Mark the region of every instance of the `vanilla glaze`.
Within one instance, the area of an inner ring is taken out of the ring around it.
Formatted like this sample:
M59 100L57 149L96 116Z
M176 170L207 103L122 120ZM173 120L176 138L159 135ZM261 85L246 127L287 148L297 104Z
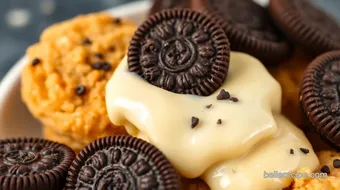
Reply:
M303 167L316 168L319 162L302 132L279 115L281 106L281 89L279 84L258 60L244 53L231 52L231 57L228 77L219 89L208 97L177 94L167 91L152 85L137 75L128 71L127 61L125 57L107 84L106 93L106 101L109 117L113 124L125 126L129 134L146 140L153 144L163 152L182 176L189 178L202 177L212 189L222 189L247 188L255 184L259 187L280 188L288 183L287 179L263 180L263 173L258 177L258 172L276 168L281 171L295 171ZM217 100L216 98L222 88L235 97L239 98L239 102L231 102L227 100ZM296 148L300 146L311 149L308 155L289 155L289 148ZM191 120L193 116L199 118L199 123L195 128L191 128ZM237 176L230 174L230 167L236 168ZM286 158L288 155L290 159L282 160L282 162L274 162L275 158ZM278 150L280 142L285 142L282 150ZM222 125L217 124L218 119L222 119ZM212 104L211 108L205 108L208 104ZM251 185L242 184L243 180ZM229 180L229 184L224 182Z

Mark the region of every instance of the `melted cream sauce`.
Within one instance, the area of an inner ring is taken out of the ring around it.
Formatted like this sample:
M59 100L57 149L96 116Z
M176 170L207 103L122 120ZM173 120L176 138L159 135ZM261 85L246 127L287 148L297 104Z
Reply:
M303 157L298 156L294 159L289 159L278 162L273 160L290 156L288 148L301 146L310 148L310 144L301 132L280 116L271 113L281 113L281 88L279 84L258 60L244 53L232 52L228 77L218 91L207 97L177 94L159 88L150 84L135 74L128 71L126 57L115 71L106 88L106 103L110 120L116 125L124 125L130 134L149 141L163 152L183 177L194 178L202 176L212 189L228 189L250 187L255 184L264 187L281 187L288 180L263 180L263 171L272 169L288 171L294 171L303 167L315 168L319 163L313 151ZM217 100L216 98L222 88L229 91L231 95L238 98L240 102L231 102L227 100ZM200 122L193 130L191 126L191 116L199 117ZM286 150L278 151L280 143L285 142ZM230 175L230 168L235 168L238 175ZM222 125L217 124L218 119L222 119ZM251 186L242 184L244 179ZM208 104L213 104L210 109L205 108ZM296 136L295 141L290 141ZM241 186L236 186L239 182Z

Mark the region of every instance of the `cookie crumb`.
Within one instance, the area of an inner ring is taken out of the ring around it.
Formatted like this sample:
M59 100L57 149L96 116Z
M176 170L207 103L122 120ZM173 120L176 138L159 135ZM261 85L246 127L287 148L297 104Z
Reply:
M238 102L239 100L239 99L235 97L231 97L229 100L232 102Z
M210 109L212 106L212 104L210 104L205 106L207 107L205 108Z
M222 124L222 120L220 119L218 119L217 122L218 125L221 125Z
M108 51L112 52L115 51L115 47L113 46L109 46Z
M98 62L96 63L95 63L91 65L92 69L97 70L101 70L102 68L102 63Z
M83 44L86 45L91 45L92 43L92 42L89 38L85 38L83 41Z
M309 149L305 148L300 148L300 149L304 154L308 154L309 153Z
M323 167L322 165L321 172L324 173L330 174L331 173L330 170L329 166L325 165Z
M109 71L112 67L108 62L104 62L103 64L102 62L102 69L105 71Z
M98 58L101 59L105 58L104 57L102 53L97 53L93 54Z
M199 118L193 116L191 120L191 128L195 128L198 124L199 122Z
M222 89L217 97L217 100L226 100L230 98L230 93L229 92L224 90L225 89Z
M294 154L294 150L292 149L290 149L290 154Z
M41 60L39 58L35 58L34 60L33 58L31 65L34 66L39 65L37 64L41 63Z
M76 94L82 96L80 95L84 95L86 92L86 87L83 85L78 85L76 89L75 90Z
M109 64L111 63L105 62L98 62L96 63L95 63L91 65L92 69L97 70L101 70L108 71L113 67Z
M334 159L333 162L333 167L336 168L340 168L340 160L338 159Z
M119 18L115 18L114 21L115 24L120 24L121 23L121 19Z

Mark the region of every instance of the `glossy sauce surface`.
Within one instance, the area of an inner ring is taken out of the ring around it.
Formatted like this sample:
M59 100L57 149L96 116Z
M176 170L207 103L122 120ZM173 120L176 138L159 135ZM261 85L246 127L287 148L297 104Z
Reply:
M258 163L259 171L267 169L262 163L271 163L269 152L275 152L278 144L269 139L280 139L288 122L281 122L281 116L275 116L271 113L280 113L281 101L281 89L279 83L272 77L258 60L244 53L232 52L228 77L221 88L208 97L176 94L151 85L138 76L128 71L125 57L108 83L106 90L106 103L110 120L116 125L124 125L130 134L144 139L152 143L163 152L182 176L189 178L202 177L212 189L223 189L230 187L220 182L227 179L233 185L240 182L240 178L229 175L223 168L234 166L244 172L243 176L249 183L266 185L273 182L262 182L263 174L255 179L251 167L242 167ZM272 167L289 171L301 168L305 165L292 158L292 162L282 163L273 163ZM303 134L297 130L291 130L287 140L292 136L297 135L301 141L285 143L290 147L299 146L310 146ZM237 97L240 102L231 102L227 100L217 100L217 96L222 89L228 91L232 97ZM311 151L304 160L307 166L316 167L318 163L315 154ZM199 118L199 123L195 128L191 128L191 120L193 116ZM246 157L252 154L256 155L254 160ZM265 151L260 148L262 143L266 146ZM217 125L218 118L223 122ZM279 187L274 182L272 187ZM236 159L240 161L229 163ZM212 104L209 109L205 106ZM281 153L290 153L286 150ZM238 186L229 186L233 188ZM280 121L276 121L278 117Z

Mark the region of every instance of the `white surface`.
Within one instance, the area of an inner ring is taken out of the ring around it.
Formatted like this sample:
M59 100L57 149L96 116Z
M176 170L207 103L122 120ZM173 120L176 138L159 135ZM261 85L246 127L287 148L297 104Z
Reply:
M22 69L26 63L25 58L21 58L11 69L3 79L0 83L0 138L20 137L24 136L31 137L41 137L41 126L38 121L34 119L27 109L25 105L21 102L20 87L20 74ZM150 5L149 1L141 1L139 2L131 3L108 10L108 12L116 16L128 18L134 21L139 24L144 20L149 9ZM262 5L266 5L269 0L253 0Z

